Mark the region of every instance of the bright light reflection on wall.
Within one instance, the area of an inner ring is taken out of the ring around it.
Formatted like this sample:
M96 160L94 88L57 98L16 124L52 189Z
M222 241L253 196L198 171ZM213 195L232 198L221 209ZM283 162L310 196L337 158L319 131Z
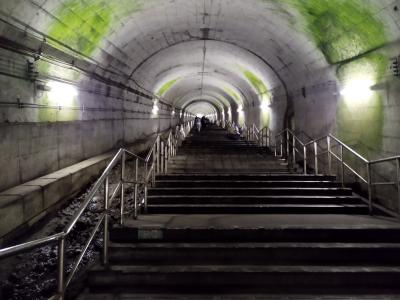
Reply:
M153 103L152 113L153 115L157 115L159 110L158 104L156 99Z
M73 105L75 97L77 97L78 93L78 92L75 86L68 84L60 82L54 81L52 81L46 84L51 89L48 93L49 101L56 103L60 106L69 106Z
M260 107L263 113L264 112L269 112L270 108L270 106L268 102L267 101L263 101L260 106Z
M239 125L242 125L242 127L245 123L245 118L244 114L243 107L242 105L239 105L237 110L238 114L238 121Z
M359 78L361 79L357 79L351 80L345 84L344 88L342 89L340 93L344 98L347 103L360 104L367 100L368 100L372 97L373 93L372 89L371 91L371 86L374 84L372 80L367 78Z

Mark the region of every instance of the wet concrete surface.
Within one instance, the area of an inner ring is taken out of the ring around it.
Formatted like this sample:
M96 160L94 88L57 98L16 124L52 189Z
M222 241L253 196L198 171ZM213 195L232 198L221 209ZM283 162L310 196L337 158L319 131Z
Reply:
M47 299L55 294L57 289L57 265L58 261L57 250L57 242L20 254L0 260L0 299ZM65 272L68 274L83 248L100 216L103 209L103 188L93 199L66 240L66 257ZM91 188L92 183L86 190L70 201L65 206L52 216L43 221L35 232L28 233L10 246L48 236L62 231L78 210ZM99 259L103 243L102 230L100 230L89 247L76 274L69 290L73 290L70 296L74 294L83 278L84 271ZM112 202L111 224L119 222L119 197ZM131 211L133 204L133 187L128 187L125 192L126 198L126 211ZM110 177L110 193L118 181L120 168L117 166ZM132 176L132 171L127 169L128 177ZM144 191L141 187L139 193L141 198Z

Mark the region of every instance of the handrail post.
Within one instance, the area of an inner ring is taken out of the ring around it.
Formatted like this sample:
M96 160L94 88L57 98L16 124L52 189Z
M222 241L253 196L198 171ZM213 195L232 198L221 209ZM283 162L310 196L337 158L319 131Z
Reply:
M332 175L332 161L331 144L331 140L330 136L327 136L327 144L328 152L327 150L328 160L328 174L331 175Z
M160 136L157 137L156 146L156 172L159 173L160 173Z
M145 168L144 187L144 212L147 213L147 207L148 185L148 163L146 160L145 164Z
M292 150L293 162L293 166L295 166L296 162L296 140L294 134L292 134Z
M318 175L318 145L316 141L314 141L314 164L315 174Z
M397 178L397 182L396 180L397 184L398 198L398 212L400 215L400 158L397 158L396 161L397 176L396 176Z
M344 154L343 149L343 145L341 144L340 150L341 166L341 175L342 187L346 186L345 185L344 174L344 161L343 152Z
M305 176L307 173L307 148L304 144L303 146L303 154L304 162L303 160L304 166L303 164L304 172Z
M124 190L125 182L124 184L125 178L125 171L126 157L126 153L124 152L122 153L121 162L121 175L120 179L121 183L120 200L120 223L122 227L124 222L123 223L124 217L123 219L124 211Z
M170 156L169 153L169 143L170 142L166 143L165 148L165 152L164 150L165 156L164 172L165 175L167 173L168 165L168 161Z
M164 173L164 158L165 160L164 155L164 143L162 140L160 143L160 161L161 159L160 168L160 173Z
M59 299L62 300L64 299L65 293L64 287L65 285L65 274L64 270L65 260L65 238L63 235L58 241L58 291Z
M155 178L154 174L155 176L156 160L156 151L155 146L153 150L153 154L152 157L153 155L152 161L153 159L152 166L153 166L152 171L152 185L153 187L155 182Z
M138 213L138 170L139 164L138 158L136 158L135 165L135 176L134 193L134 219L137 219Z
M266 130L265 128L261 130L261 146L264 147L265 145L265 148L267 143L266 141L266 137L267 139L266 134Z
M280 137L281 137L280 140L281 140L280 147L280 155L282 159L283 156L283 143L284 145L283 140L283 134L281 134Z
M369 212L371 216L372 214L372 178L371 169L371 165L368 161L367 166L367 173L368 191L368 198Z
M105 179L104 184L104 219L103 240L103 265L107 265L108 263L108 239L109 235L108 224L109 226L108 222L109 196L109 178L108 175Z
M286 150L287 160L289 163L289 154L290 152L288 151L290 150L289 146L290 148L289 143L289 131L286 131Z
M172 148L173 141L172 132L169 140L169 143L168 148L169 146L168 150L169 148L169 157L172 157L173 155L173 146Z

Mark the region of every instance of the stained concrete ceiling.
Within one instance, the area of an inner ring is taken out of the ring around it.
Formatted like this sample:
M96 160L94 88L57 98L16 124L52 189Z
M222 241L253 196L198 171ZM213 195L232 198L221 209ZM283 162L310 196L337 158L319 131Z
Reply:
M257 104L263 99L270 98L274 91L291 84L314 76L319 70L363 54L398 39L400 35L398 16L395 8L399 1L391 0L169 0L20 0L7 1L3 0L0 4L2 18L11 17L68 46L112 69L121 71L139 86L179 108L187 106L192 113L210 113L216 109L225 110Z

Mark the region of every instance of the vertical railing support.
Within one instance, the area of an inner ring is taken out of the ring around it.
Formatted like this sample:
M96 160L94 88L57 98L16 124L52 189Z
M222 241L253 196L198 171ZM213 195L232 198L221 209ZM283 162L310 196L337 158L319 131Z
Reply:
M304 158L303 163L304 173L306 176L307 172L307 148L304 144L303 147L303 160Z
M147 213L148 191L148 164L146 160L145 165L144 183L144 212Z
M368 200L369 212L371 216L372 214L372 208L373 210L372 203L372 179L371 168L371 164L369 163L367 163L367 174L368 192Z
M290 151L289 153L290 148L288 147L290 147L289 142L289 131L286 131L286 150L287 160L289 164L289 155Z
M161 141L160 146L160 157L161 161L160 163L161 167L160 169L160 173L164 173L164 143L165 142Z
M328 174L331 175L332 175L332 159L331 144L331 140L330 136L327 136L327 145L328 151L327 149L328 161Z
M156 165L155 167L156 159L156 151L154 146L153 150L152 159L153 161L152 166L153 164L151 179L152 177L152 185L154 188L155 180L155 173Z
M124 217L123 219L124 213L124 201L125 183L125 173L126 165L125 167L126 161L126 154L127 153L123 152L121 158L121 173L120 180L121 184L120 199L120 222L121 226L122 226L124 222Z
M65 274L64 268L65 262L65 238L63 235L58 241L58 286L57 290L59 297L60 300L63 300L65 295L64 296Z
M341 143L340 148L340 154L341 162L340 160L341 166L341 175L342 187L346 186L345 185L344 174L344 155L343 146Z
M168 161L170 156L169 153L169 146L170 142L167 142L165 146L165 152L164 150L165 156L164 170L164 174L166 174L168 169Z
M103 265L107 265L108 263L108 243L109 233L108 224L109 226L108 220L109 214L108 216L109 202L109 178L108 175L105 179L104 184L104 218L103 239L103 261L102 259Z
M396 161L396 166L397 172L396 170L397 175L396 178L397 187L398 197L398 212L400 217L400 158L397 158Z
M316 141L314 141L314 165L315 173L317 176L319 171L318 168L318 145Z
M281 137L280 142L280 156L283 157L283 134L279 137Z
M296 162L296 140L294 134L292 134L292 150L293 166L295 166Z
M135 176L134 193L134 219L137 219L138 213L138 176L139 162L138 158L136 158L135 163Z
M156 146L156 173L160 173L160 136L157 137Z

